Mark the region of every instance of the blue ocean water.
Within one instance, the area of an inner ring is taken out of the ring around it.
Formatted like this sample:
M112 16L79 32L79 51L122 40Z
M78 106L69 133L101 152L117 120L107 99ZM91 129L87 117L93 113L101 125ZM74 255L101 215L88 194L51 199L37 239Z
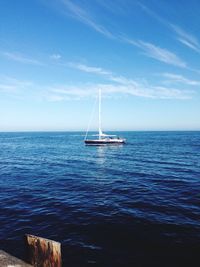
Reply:
M84 133L74 132L39 132L29 133L0 133L0 248L20 257L24 257L23 237L26 232L62 242L63 266L95 266L107 267L132 266L136 267L150 266L199 266L200 240L200 132L123 132L119 134L127 139L127 144L118 146L109 146L97 147L85 146L83 142Z

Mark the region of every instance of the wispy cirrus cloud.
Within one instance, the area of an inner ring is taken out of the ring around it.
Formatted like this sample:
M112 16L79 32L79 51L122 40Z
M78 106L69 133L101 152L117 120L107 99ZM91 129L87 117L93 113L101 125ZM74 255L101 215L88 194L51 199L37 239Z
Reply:
M178 26L173 24L169 24L172 29L177 35L177 39L183 44L199 53L200 53L200 44L196 37L189 33L188 33L184 30Z
M99 67L89 66L84 64L72 62L71 62L67 64L69 65L68 66L79 70L83 72L85 72L89 73L103 76L109 80L110 81L121 84L126 84L135 83L134 81L126 78L122 76L118 76L116 75L112 72Z
M0 52L0 56L1 55L6 58L10 60L11 60L22 63L26 64L35 65L44 65L44 63L43 63L38 60L31 58L28 57L19 53L11 52Z
M78 69L84 72L90 70L90 74L104 76L107 80L107 82L101 83L81 83L74 85L59 84L49 85L43 85L28 81L21 80L10 77L5 76L1 76L0 89L0 93L5 93L11 96L27 98L31 98L35 100L55 102L61 101L78 100L88 97L96 97L97 92L99 88L101 88L105 96L113 97L113 95L117 94L125 96L134 96L146 98L159 99L188 99L192 97L194 93L192 90L188 90L184 89L181 90L174 87L168 86L163 86L153 85L143 80L137 80L129 79L121 75L117 75L109 71L103 69L103 68L87 66L85 64L85 68ZM167 73L162 75L169 79L175 79L175 77ZM179 77L182 83L188 84L188 80L184 80L183 78ZM95 69L99 70L94 72L94 68Z
M33 83L29 81L20 80L15 78L2 75L0 75L0 81L1 79L0 86L0 92L7 93L9 93L13 94L18 93L25 89L29 88L33 86Z
M63 5L64 3L64 7L65 7L67 12L65 13L68 17L69 15L73 16L76 19L87 25L93 29L101 34L102 34L109 38L115 38L115 36L103 26L96 21L91 15L88 11L80 6L69 0L62 0Z
M153 86L141 84L136 85L132 84L127 85L115 84L106 83L102 84L98 83L99 84L84 84L77 86L70 86L56 85L48 88L48 99L52 101L74 100L78 100L84 97L96 96L98 89L102 89L104 96L108 95L110 96L114 94L121 94L129 96L134 96L155 99L188 99L192 97L193 92L189 91L185 91L174 88L168 88L164 86Z
M184 77L184 76L176 74L170 73L163 73L162 76L168 79L167 82L169 83L173 82L180 83L187 85L198 86L200 85L200 81L194 80L189 79Z
M181 43L199 53L200 53L200 43L196 37L190 33L183 29L179 26L172 23L163 18L157 14L152 10L148 7L138 2L138 5L149 15L164 25L171 30L176 34L176 39Z
M133 40L126 38L123 39L123 40L128 43L140 48L144 53L147 56L157 60L165 63L168 64L183 68L187 68L187 64L179 57L174 53L166 49L160 47L148 42Z
M80 71L102 76L108 81L104 83L81 84L77 86L71 86L55 85L48 88L49 93L55 101L59 101L69 99L79 99L83 97L87 97L96 94L96 92L99 88L103 89L104 95L111 95L116 93L126 95L130 95L140 97L150 98L169 99L187 99L192 97L193 92L191 91L177 89L173 87L162 86L158 86L152 85L145 81L136 81L132 79L129 79L121 75L118 76L111 71L105 70L103 68L90 66L85 65L77 63L70 63L69 67L70 66L79 70Z
M94 67L85 65L80 63L70 62L69 61L68 66L79 70L84 72L97 74L100 75L109 75L112 73L110 72L105 70L99 67Z
M122 43L125 42L133 45L138 47L143 51L145 55L159 61L179 67L185 68L187 64L179 57L174 53L164 48L159 47L152 43L139 40L133 40L129 38L125 38L120 36L120 35L115 33L111 33L106 27L102 25L97 22L95 16L91 14L87 8L80 5L76 4L70 0L60 0L63 4L65 8L65 13L67 16L71 16L76 19L83 23L92 28L96 31L108 38L110 38ZM167 24L167 22L155 14L155 13L145 6L139 3L137 4L142 8L149 14L162 22ZM99 1L100 4L109 10L113 10L113 4L108 3ZM125 10L124 6L121 10ZM117 9L120 10L119 6Z

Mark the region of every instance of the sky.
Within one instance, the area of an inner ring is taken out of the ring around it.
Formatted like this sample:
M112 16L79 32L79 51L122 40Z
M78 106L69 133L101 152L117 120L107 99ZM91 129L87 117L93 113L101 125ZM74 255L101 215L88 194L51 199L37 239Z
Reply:
M0 131L85 131L90 120L90 130L96 130L98 121L97 110L94 106L98 95L98 90L102 89L102 127L104 131L149 130L200 130L200 0L180 0L56 0L0 0Z

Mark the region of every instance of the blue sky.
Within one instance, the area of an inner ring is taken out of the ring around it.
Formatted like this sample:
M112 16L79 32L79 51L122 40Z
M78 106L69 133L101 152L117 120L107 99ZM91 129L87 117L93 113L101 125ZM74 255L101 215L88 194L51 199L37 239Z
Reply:
M198 0L185 1L171 0L166 1L148 0L56 0L0 0L0 131L71 130L85 130L88 124L95 99L98 93L98 88L102 89L103 98L102 109L103 130L200 130L200 18L199 14L200 4ZM95 129L98 125L95 113L91 125L91 129Z

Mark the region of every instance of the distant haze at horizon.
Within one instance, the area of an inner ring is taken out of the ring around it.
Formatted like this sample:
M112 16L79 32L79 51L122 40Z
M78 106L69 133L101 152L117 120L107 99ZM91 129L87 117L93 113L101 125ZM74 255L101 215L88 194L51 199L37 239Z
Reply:
M199 13L200 3L194 0L181 2L169 0L164 2L151 0L126 1L96 0L92 1L70 0L51 0L21 1L3 0L0 5L0 128L0 132L13 131L86 131L98 92L102 88L102 130L107 131L200 131L200 34L197 30L200 23ZM97 130L98 118L97 109L95 109L89 130Z

